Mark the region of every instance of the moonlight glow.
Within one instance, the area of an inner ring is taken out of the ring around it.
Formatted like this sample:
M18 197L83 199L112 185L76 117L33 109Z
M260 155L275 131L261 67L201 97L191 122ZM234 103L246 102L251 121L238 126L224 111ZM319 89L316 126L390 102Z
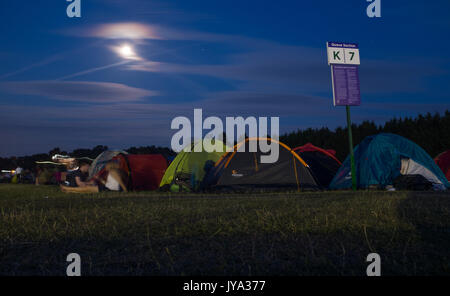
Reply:
M120 46L115 48L115 50L121 57L125 59L129 59L138 60L139 58L136 54L134 50L130 45L126 44Z

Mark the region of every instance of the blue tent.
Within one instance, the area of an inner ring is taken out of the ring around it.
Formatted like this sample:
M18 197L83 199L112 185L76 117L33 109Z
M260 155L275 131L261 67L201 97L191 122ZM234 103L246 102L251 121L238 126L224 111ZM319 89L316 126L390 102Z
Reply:
M354 150L357 182L358 188L367 188L371 185L379 185L383 187L387 185L392 185L394 179L401 175L401 169L405 174L405 160L414 165L410 166L414 168L412 174L421 174L442 189L450 188L450 185L443 173L433 160L421 147L409 140L398 135L385 133L366 137ZM352 187L351 180L350 156L348 156L338 171L330 184L330 189L348 189Z

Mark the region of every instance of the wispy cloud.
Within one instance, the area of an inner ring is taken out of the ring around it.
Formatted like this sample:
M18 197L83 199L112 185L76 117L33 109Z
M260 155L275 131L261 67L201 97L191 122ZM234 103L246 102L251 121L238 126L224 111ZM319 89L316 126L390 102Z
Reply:
M109 39L122 39L138 41L141 40L169 40L192 41L202 41L220 43L234 43L240 46L248 46L246 47L258 46L272 43L263 39L254 38L238 35L234 35L204 32L182 28L178 28L157 24L153 24L138 22L116 22L112 23L102 23L86 26L80 26L59 30L59 33L70 36L96 38Z
M8 73L5 73L0 75L0 79L3 79L23 73L35 68L46 66L60 60L62 60L70 56L92 47L99 44L99 42L94 42L84 46L80 47L69 50L63 51L56 53L53 55L43 59L39 61L23 67Z
M96 67L85 70L71 74L55 79L56 80L64 80L88 74L99 71L115 67L120 66L126 64L130 62L129 60L124 60L126 61L123 61L107 65L98 67Z
M93 37L111 39L164 39L160 32L160 28L157 26L134 22L125 22L121 23L100 24L92 26L81 28L75 28L64 31L68 34L83 37Z
M211 93L211 96L192 103L170 104L148 104L140 102L118 102L87 107L75 106L70 108L58 106L38 106L4 105L0 107L0 138L5 139L4 144L0 146L0 155L8 155L15 151L27 153L45 152L56 146L66 149L89 147L99 144L107 145L113 148L126 148L132 145L170 145L170 138L176 132L170 129L171 120L177 116L186 116L192 119L194 108L203 108L203 117L210 116L244 116L280 116L281 132L286 132L301 128L318 127L327 126L331 128L344 125L345 108L332 107L331 99L311 96L238 92ZM377 124L396 116L412 116L425 111L435 112L450 107L448 104L418 103L385 105L366 103L360 107L352 109L353 121L374 120ZM17 114L21 114L21 119L17 121ZM96 132L94 137L92 132L94 128Z
M62 54L59 54L52 56L43 60L26 66L17 70L7 73L0 75L0 79L4 79L18 74L22 73L34 68L44 66L54 62L62 58Z
M220 64L180 64L151 61L143 61L128 65L126 69L131 70L158 73L188 74L209 76L231 81L245 82L238 85L247 89L278 91L282 90L297 93L322 92L331 91L331 76L324 50L298 46L284 46L276 44L267 44L261 47L256 47L251 51L234 54L229 57L226 63ZM415 64L399 62L374 60L366 59L360 69L361 90L365 93L373 94L388 93L413 93L425 90L424 79L428 77L442 75L443 70L431 63L417 61Z
M137 101L145 97L157 95L157 92L128 86L123 84L106 82L72 81L55 81L22 81L4 82L0 83L0 91L17 95L22 95L39 96L57 100L98 103L132 101Z
M325 48L316 48L304 46L293 46L280 44L276 42L243 36L208 33L187 30L152 24L132 22L101 24L85 27L77 27L65 33L85 37L94 37L106 39L127 39L136 41L149 39L168 40L190 40L213 43L220 42L237 49L220 57L224 62L218 64L198 63L176 63L152 58L152 54L146 56L143 49L141 60L127 65L126 69L136 71L169 74L194 75L208 76L224 80L230 83L239 82L236 86L241 90L278 92L282 91L297 94L306 94L314 92L329 92L331 88L329 68L326 62ZM365 59L361 68L361 88L363 92L368 94L415 93L425 90L424 80L430 76L443 74L436 63L420 62L420 58L414 65L408 62ZM182 50L178 53L183 56ZM165 50L171 50L170 46Z

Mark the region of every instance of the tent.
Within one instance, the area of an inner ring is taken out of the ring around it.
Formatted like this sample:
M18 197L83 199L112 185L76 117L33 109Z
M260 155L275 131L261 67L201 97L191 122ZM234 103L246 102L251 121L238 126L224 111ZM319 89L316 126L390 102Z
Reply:
M319 187L305 161L288 146L274 139L266 138L249 138L235 145L232 152L227 153L215 164L215 168L210 173L207 179L211 190L226 190L239 192L258 191L296 191L316 189ZM260 151L259 144L256 152L249 152L250 142L260 142L265 141L278 145L279 151L279 156L277 161L273 163L261 163L261 156L267 154ZM240 148L245 148L245 152L240 152Z
M176 192L183 191L197 191L202 188L203 180L208 170L212 168L216 162L220 159L220 157L226 153L226 145L221 142L222 150L224 152L208 152L202 149L202 152L194 152L194 150L197 145L201 145L202 142L191 143L191 152L186 152L185 149L180 152L170 164L159 186L163 189Z
M366 137L354 150L355 158L357 188L370 188L374 186L384 188L389 185L393 185L397 178L404 176L422 176L432 185L434 189L444 190L450 186L443 173L428 154L420 147L411 141L398 135L385 133ZM348 189L352 187L351 178L350 157L348 156L330 184L330 189Z
M438 155L435 159L436 164L439 166L445 175L448 181L449 180L450 182L450 150L448 150Z
M294 148L293 151L297 153L309 166L318 184L323 188L327 188L341 165L341 163L335 156L336 152L333 150L326 150L315 146L310 143L308 143L302 146Z
M91 164L89 170L89 178L91 178L96 175L104 168L106 164L119 154L124 154L125 156L128 152L117 150L108 150L99 154L94 160Z
M167 168L167 160L160 154L118 154L110 160L118 162L119 166L128 176L128 189L135 191L154 190L158 189L162 178ZM103 176L107 172L103 169L94 176L96 177Z

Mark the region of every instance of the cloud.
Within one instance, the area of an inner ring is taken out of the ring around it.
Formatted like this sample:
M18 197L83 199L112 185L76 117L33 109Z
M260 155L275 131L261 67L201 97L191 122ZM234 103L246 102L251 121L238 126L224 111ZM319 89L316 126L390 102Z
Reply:
M193 30L181 29L166 26L157 24L151 24L139 22L118 22L116 23L104 23L86 26L80 26L59 30L59 33L70 36L96 38L109 39L124 39L137 41L142 40L169 40L192 41L200 41L220 43L224 43L251 48L251 47L271 44L272 42L261 39L254 38L237 35L222 34L214 33L207 33Z
M267 43L253 44L253 49L244 49L244 52L228 55L222 64L181 64L147 60L128 65L125 69L137 71L160 73L209 76L236 83L241 90L255 91L300 92L304 93L308 91L321 90L331 88L329 71L324 54L318 49L299 46L286 46L265 42Z
M209 116L277 116L281 117L288 116L304 117L315 116L321 116L331 109L329 99L321 97L301 94L278 93L274 92L270 93L266 92L244 91L226 91L222 92L207 93L202 101L195 102L189 105L200 108L203 108L205 113Z
M74 81L14 81L10 82L0 82L0 91L17 95L27 95L44 97L56 100L99 103L133 101L137 101L145 97L157 95L157 92L128 86L123 84L104 82Z
M176 116L185 116L193 120L193 108L203 108L203 118L210 116L220 116L223 120L225 116L279 116L281 133L303 128L327 126L331 128L345 125L345 108L332 106L332 98L274 93L234 91L206 93L199 101L172 104L162 103L150 103L122 101L109 104L94 104L87 108L82 106L64 107L60 106L0 105L0 138L6 139L4 145L0 145L0 155L23 154L49 151L53 146L68 150L81 147L91 147L100 144L119 149L142 145L158 145L169 146L171 137L176 132L170 129L170 123ZM373 120L379 124L395 116L413 116L426 111L441 111L450 108L450 104L420 103L397 103L389 104L364 102L360 107L352 108L352 120L356 123L366 120ZM20 113L20 121L16 115Z
M84 106L73 106L69 108L61 106L42 106L4 105L0 106L0 137L5 139L5 145L0 146L0 155L23 154L41 152L45 152L57 146L67 150L82 147L91 147L100 144L119 149L142 145L158 145L169 146L171 137L175 131L170 129L171 121L178 116L186 116L192 120L194 108L203 108L203 118L210 116L219 116L224 120L226 116L281 116L282 121L285 116L294 115L300 117L318 115L322 106L330 102L320 98L293 96L277 94L266 94L237 92L207 93L203 99L191 103L161 104L148 104L141 102L119 102L108 104ZM21 119L17 121L17 114L21 114Z
M76 28L65 30L66 34L71 35L82 37L93 37L111 39L163 39L159 32L157 26L134 22L124 22L122 23L118 23L100 24L82 28Z
M302 46L289 46L266 40L236 35L229 35L191 31L158 25L134 22L100 24L82 28L76 28L69 32L79 36L112 39L118 38L127 39L191 40L213 43L222 43L235 48L237 52L224 55L221 64L191 63L175 63L162 60L155 61L145 57L138 62L128 65L127 70L161 73L208 76L225 80L238 86L240 90L281 91L294 93L331 92L331 80L325 48L317 48ZM407 62L370 59L365 59L360 68L361 91L370 94L410 93L425 92L426 88L425 81L427 77L442 75L442 71L437 64L418 60L413 64Z
M171 63L147 60L128 65L125 69L129 70L146 72L209 76L229 81L234 81L242 89L248 90L281 91L294 93L331 92L331 78L330 69L327 63L325 50L300 46L285 46L273 43L257 46L252 50L230 55L223 64L191 64ZM413 64L406 62L396 62L384 60L365 59L360 68L361 91L367 94L416 93L426 91L426 78L441 75L445 73L436 64L425 61L418 61Z

